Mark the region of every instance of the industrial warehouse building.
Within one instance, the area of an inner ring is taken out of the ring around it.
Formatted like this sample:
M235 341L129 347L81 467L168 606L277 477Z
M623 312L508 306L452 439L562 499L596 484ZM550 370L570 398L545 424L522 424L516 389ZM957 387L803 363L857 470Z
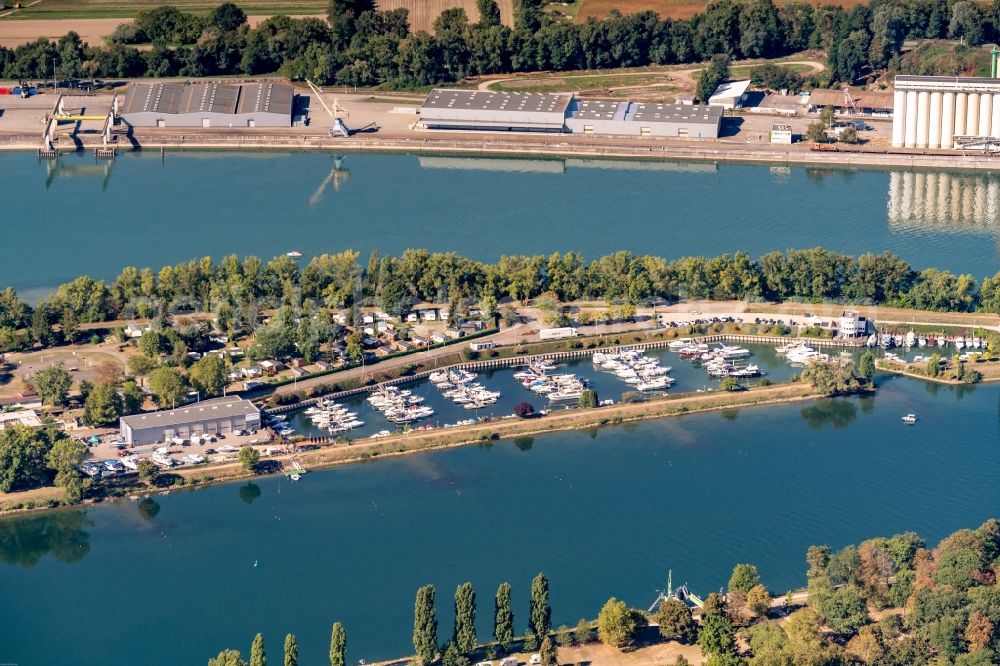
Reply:
M168 442L174 438L187 439L194 435L224 433L229 433L235 430L252 430L260 427L260 410L252 402L233 396L202 401L176 409L130 415L120 418L120 428L126 444L130 446Z
M892 147L943 149L954 149L971 137L987 137L1000 138L1000 79L971 77L901 76L895 78L893 109Z
M709 105L716 106L720 106L725 109L733 109L741 107L746 100L747 92L751 83L750 79L742 80L730 81L720 84L708 100Z
M644 137L718 138L723 110L719 106L663 104L584 100L575 100L571 94L511 93L436 89L429 94L420 109L420 124L424 129L570 133Z
M717 106L678 104L664 104L575 100L571 105L564 124L571 133L650 137L698 138L718 138L723 109Z
M430 92L420 108L420 124L427 129L508 131L529 132L563 132L566 110L574 97L570 94L514 93L435 89Z
M292 123L294 93L291 85L271 82L234 84L212 83L155 82L133 84L128 91L121 116L129 126L138 127L290 127Z

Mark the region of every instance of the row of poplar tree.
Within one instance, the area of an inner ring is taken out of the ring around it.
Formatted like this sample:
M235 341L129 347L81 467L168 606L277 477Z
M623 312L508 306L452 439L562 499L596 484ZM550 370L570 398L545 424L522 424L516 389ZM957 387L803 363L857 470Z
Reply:
M431 584L417 590L414 613L413 644L416 656L424 664L430 664L440 656L444 666L458 666L469 662L470 657L478 650L480 645L475 626L477 609L476 594L471 583L467 582L457 587L454 597L454 629L451 639L442 646L439 642L436 608L436 588ZM522 640L521 648L525 650L539 649L543 664L556 664L556 650L551 638L551 611L549 603L549 581L542 572L532 580L527 631ZM515 642L514 615L511 603L511 585L505 581L499 586L495 595L493 641L489 654L494 657L509 653Z

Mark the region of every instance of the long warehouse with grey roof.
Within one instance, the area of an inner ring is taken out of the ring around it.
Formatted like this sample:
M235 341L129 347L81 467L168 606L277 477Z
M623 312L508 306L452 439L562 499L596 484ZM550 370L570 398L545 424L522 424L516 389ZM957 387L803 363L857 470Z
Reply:
M129 89L121 116L128 125L138 127L291 127L295 92L289 84L271 82L234 84L212 83L153 82L133 84Z
M563 132L566 111L572 100L572 94L517 93L436 89L431 91L420 108L420 124L427 129L446 129L535 132Z
M432 130L457 130L566 133L618 136L690 138L718 138L723 114L722 106L708 105L637 103L625 101L576 100L571 93L558 94L476 91L434 89L427 97L420 109L420 128Z
M174 409L142 413L121 417L120 422L121 432L128 446L170 442L173 438L188 439L193 435L227 433L237 430L252 430L260 427L260 410L251 402L235 396L230 396L198 402Z
M574 100L564 123L572 133L651 137L696 138L718 138L723 110L721 106L709 105L667 104Z

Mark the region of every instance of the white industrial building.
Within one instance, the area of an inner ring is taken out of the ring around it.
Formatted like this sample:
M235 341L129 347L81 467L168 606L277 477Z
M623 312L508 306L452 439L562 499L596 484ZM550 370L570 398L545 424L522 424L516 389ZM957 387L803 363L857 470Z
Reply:
M216 83L153 82L132 84L129 88L121 115L127 125L135 127L225 127L291 127L295 92L289 84L271 82L234 84Z
M562 132L567 108L574 97L570 94L514 93L480 91L433 89L419 109L420 125L426 129L537 132Z
M894 85L892 147L927 149L954 149L960 145L959 138L976 137L1000 138L1000 79L971 77L907 76L896 76Z
M565 120L566 129L575 134L589 134L646 137L706 138L718 138L723 109L719 106L678 104L666 104L580 100L573 100Z
M793 143L793 134L791 126L786 124L773 124L770 133L770 143L777 144L789 145Z
M867 335L868 325L868 320L856 311L843 311L839 317L838 324L838 331L840 336L846 338L852 338Z
M142 413L121 417L120 422L121 433L127 446L169 442L174 438L187 439L194 435L228 433L238 430L254 430L259 428L261 423L260 410L251 402L236 396L228 396L199 402L170 410Z
M435 89L428 95L420 109L419 125L424 129L490 131L543 132L645 137L718 138L722 115L722 106L637 103L624 101L575 100L573 94L510 93L500 92Z
M745 80L731 81L720 84L708 100L709 105L720 106L725 109L733 109L742 106L746 98L746 94L751 83L750 79Z

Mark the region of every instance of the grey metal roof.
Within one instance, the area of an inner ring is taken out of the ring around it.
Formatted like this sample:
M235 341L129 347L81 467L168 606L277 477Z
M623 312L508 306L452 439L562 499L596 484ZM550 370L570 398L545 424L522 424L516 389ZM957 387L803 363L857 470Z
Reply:
M218 418L225 418L234 416L259 415L260 411L253 403L235 396L206 400L176 409L143 413L122 417L121 422L136 430L158 427L168 427L197 422Z
M587 120L623 120L628 109L629 102L614 102L590 100L579 100L575 102L575 108L572 113L572 117Z
M715 105L661 104L641 103L631 104L630 112L627 119L639 122L671 122L688 121L717 123L722 116L723 107Z
M429 93L421 108L428 109L460 109L490 111L521 112L534 113L540 112L553 113L564 113L572 99L572 94L524 93L515 93L480 91L434 89Z
M197 112L210 113L232 114L236 112L237 101L240 95L240 86L215 83L197 83L189 85L189 88L186 107L182 109L182 113L193 113Z
M267 82L269 83L244 84L241 91L237 113L269 112L274 113L291 113L292 101L294 93L291 85Z
M278 83L233 84L210 82L187 83L183 82L134 83L129 89L122 113L126 114L149 112L169 115L207 113L228 114L246 114L262 112L291 115L294 92L290 85Z

